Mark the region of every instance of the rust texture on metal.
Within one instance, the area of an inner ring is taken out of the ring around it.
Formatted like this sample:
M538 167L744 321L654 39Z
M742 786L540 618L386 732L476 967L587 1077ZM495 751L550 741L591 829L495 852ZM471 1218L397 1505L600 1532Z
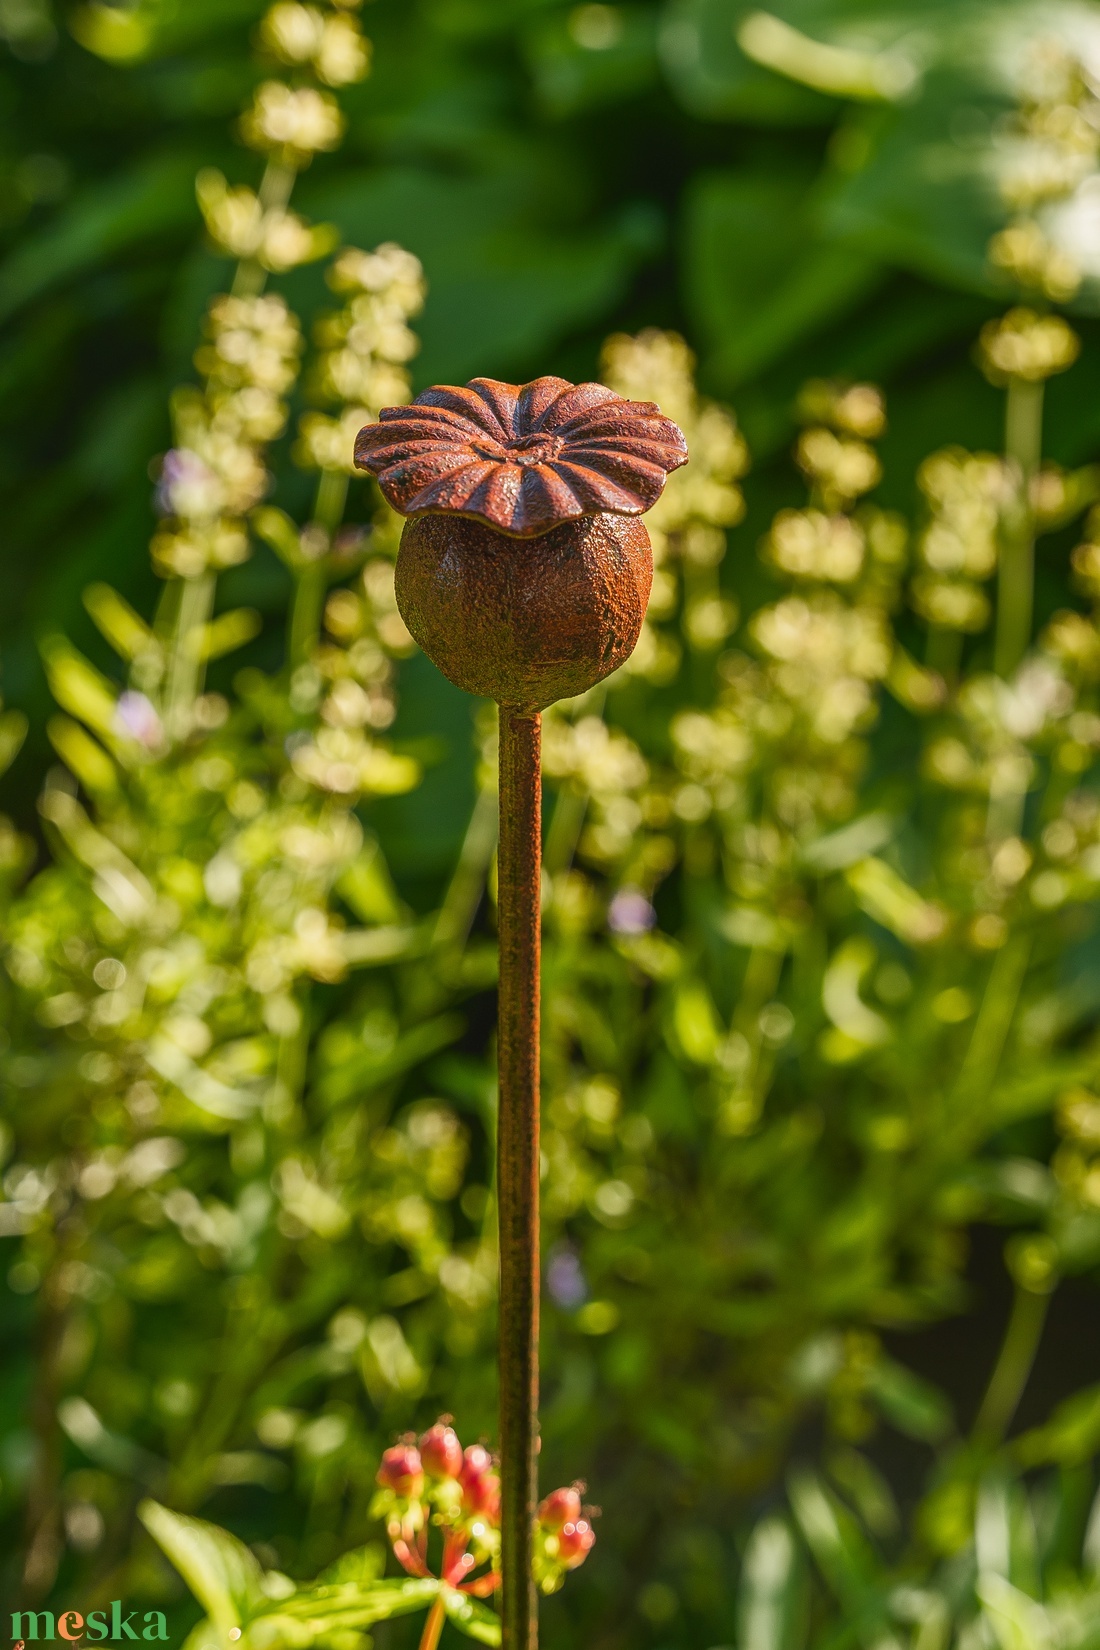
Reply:
M468 692L496 699L500 707L498 1206L500 1241L499 1346L504 1650L536 1650L537 1616L531 1561L537 1501L539 1263L539 996L541 837L540 711L556 700L581 694L624 663L637 643L654 576L649 536L637 518L657 501L669 473L688 461L684 435L653 403L628 401L602 386L543 377L524 387L475 378L466 387L438 386L421 393L409 407L387 408L356 439L356 463L375 475L389 504L407 517L396 569L397 603L410 632L445 676Z
M506 1650L526 1650L535 1643L535 1594L531 1571L533 1527L537 1502L539 1287L539 1016L541 838L541 728L539 715L503 705L500 712L500 833L498 857L498 921L500 960L498 1015L499 1106L498 1131L500 1414L502 1497L502 1617Z
M360 431L355 450L356 464L375 473L387 502L406 516L439 511L476 517L498 531L523 538L536 536L563 522L606 512L637 517L658 500L668 473L687 462L686 444L679 428L652 403L630 401L595 383L575 384L545 376L524 387L478 378L465 387L438 386L425 391L408 407L382 409L379 422Z
M463 517L428 515L408 522L404 530L396 577L398 605L411 634L446 676L464 690L528 709L541 709L558 699L580 694L620 666L634 650L645 614L654 571L648 531L636 518L603 514L567 522L520 546L480 522Z

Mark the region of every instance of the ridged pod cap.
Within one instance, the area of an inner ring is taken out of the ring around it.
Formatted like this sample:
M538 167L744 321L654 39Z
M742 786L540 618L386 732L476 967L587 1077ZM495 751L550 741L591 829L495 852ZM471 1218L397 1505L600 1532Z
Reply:
M652 403L628 401L603 386L544 377L524 387L477 378L465 387L434 386L406 407L382 409L378 423L362 429L356 444L356 463L376 476L390 506L411 518L403 536L396 578L398 606L412 635L446 676L465 690L529 711L584 691L620 666L634 651L653 579L649 536L637 518L657 501L669 472L688 462L684 436Z

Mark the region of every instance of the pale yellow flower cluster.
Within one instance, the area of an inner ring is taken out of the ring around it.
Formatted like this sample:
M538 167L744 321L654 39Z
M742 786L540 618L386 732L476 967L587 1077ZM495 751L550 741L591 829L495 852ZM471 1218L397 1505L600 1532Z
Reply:
M370 67L370 44L363 35L357 21L345 7L327 13L315 5L298 3L294 0L279 0L267 14L261 26L261 40L270 51L288 66L310 66L322 82L331 87L341 87L364 79Z
M1077 1206L1092 1213L1100 1207L1100 1098L1088 1088L1074 1087L1064 1096L1059 1107L1057 1120L1062 1143L1054 1154L1051 1165L1054 1176L1064 1194Z
M1076 360L1080 351L1080 339L1060 316L1038 313L1025 307L1017 307L1000 319L985 324L980 335L979 359L986 376L996 385L1006 385L1012 378L1036 385L1068 369Z
M693 378L694 358L686 343L676 334L649 329L634 337L615 335L606 342L601 361L601 379L618 393L636 400L653 401L685 431L691 463L670 476L660 499L646 518L657 564L648 620L660 621L680 612L683 632L691 648L710 652L721 646L737 624L737 606L721 591L717 571L726 549L725 532L744 517L744 499L738 483L748 467L747 449L730 412L697 396ZM679 665L680 649L672 635L647 621L639 645L625 670L657 682L670 679Z
M411 653L413 642L396 608L393 559L383 554L372 556L365 565L357 589L341 587L331 593L325 607L325 637L308 663L297 670L291 686L292 700L299 709L317 713L314 728L291 741L291 762L296 775L321 791L353 800L362 795L394 795L413 789L421 774L418 764L407 756L395 755L378 742L377 735L391 726L396 713L392 657Z
M354 440L360 428L376 420L381 406L405 404L412 394L407 365L419 348L418 339L407 323L422 309L427 289L420 260L394 243L384 243L371 254L348 247L336 259L329 273L329 285L349 298L342 309L322 317L315 333L320 352L313 386L319 398L342 409L334 417L312 410L302 417L297 457L306 467L354 474Z
M672 728L677 765L697 793L700 818L714 809L727 845L727 876L744 900L775 899L797 865L799 846L851 810L863 757L862 734L876 718L876 688L891 672L896 650L888 618L905 564L905 528L895 517L854 501L879 478L878 457L864 438L885 426L881 397L872 387L809 385L799 409L814 421L798 442L797 459L812 488L809 508L780 511L762 545L763 556L799 589L757 612L748 630L761 663L735 652L724 657L719 666L723 685L713 709L680 713Z
M1100 679L1100 639L1090 621L1069 612L1056 615L1041 636L1039 646L1009 681L987 673L969 677L956 696L954 727L936 733L925 751L925 773L940 785L974 799L977 806L960 810L951 835L961 904L976 911L969 937L982 949L994 949L1007 939L1013 911L1052 910L1071 900L1094 899L1100 883L1100 838L1097 803L1084 794L1067 792L1067 784L1094 764L1100 745L1100 718L1095 711L1096 686ZM1058 801L1033 844L1022 840L1025 799L1049 768L1056 777Z
M312 225L280 203L265 204L258 193L244 185L230 186L218 170L206 167L196 178L196 194L209 234L219 249L237 260L254 260L265 272L282 273L329 254L339 235L332 225Z
M1100 603L1100 507L1094 506L1087 516L1084 540L1073 551L1071 561L1076 583L1096 603Z
M292 1102L281 1075L279 1048L294 1043L303 1022L295 991L303 980L334 981L401 942L372 928L356 928L332 910L332 889L342 878L361 890L346 901L375 924L400 910L374 870L376 851L352 813L300 796L274 796L252 780L242 779L214 740L172 776L176 816L195 828L192 847L205 850L205 859L181 849L167 855L136 832L126 853L108 839L72 796L51 790L43 803L47 819L79 863L107 868L80 947L55 945L56 916L30 905L13 933L8 969L42 994L40 1019L94 1040L95 1058L84 1075L92 1088L120 1094L138 1129L192 1126L196 1111L227 1125L260 1115L276 1123ZM125 1173L151 1184L184 1155L182 1151L160 1164L119 1165L84 1195L103 1196ZM220 827L206 837L201 821L217 807Z
M283 165L299 170L309 164L315 154L337 149L344 133L345 121L338 103L331 95L314 87L292 87L278 81L267 81L257 88L251 106L242 118L242 134L250 147L274 157Z
M1053 662L1040 656L1029 662L1010 685L988 676L969 683L959 710L970 738L944 737L933 742L927 754L927 772L943 785L981 797L986 808L958 815L946 868L955 881L959 904L973 913L965 932L978 950L994 950L1005 944L1014 927L1073 902L1094 902L1100 889L1100 806L1092 792L1071 790L1031 842L1021 834L1023 797L1039 776L1035 753L1049 752L1062 781L1092 765L1100 748L1100 716L1084 708Z
M558 784L567 783L591 802L591 816L581 844L584 856L596 863L616 865L632 847L645 818L642 794L650 778L649 767L635 743L619 730L609 728L599 715L584 715L574 722L560 716L546 720L543 747L543 771Z
M889 620L906 568L906 531L899 519L857 499L879 478L879 459L868 441L885 427L882 399L871 385L810 385L801 411L813 421L799 443L797 457L812 486L807 508L780 512L762 546L763 555L795 590L757 612L748 629L754 655L733 649L718 658L715 696L673 718L671 763L648 761L634 741L582 704L572 721L560 710L545 716L545 772L588 809L587 824L576 832L580 856L619 885L607 918L617 943L640 967L660 977L679 968L674 949L658 932L650 900L682 852L706 859L718 851L727 886L740 903L733 924L746 943L784 951L786 930L776 913L802 908L803 850L853 811L880 685L894 674L898 653ZM607 377L621 393L661 403L697 432L702 414L690 383L690 357L680 340L651 332L636 340L612 340ZM722 460L701 478L727 488L716 520L684 487L677 502L675 475L655 513L666 534L660 578L675 557L687 580L718 561L684 548L691 535L722 537L721 518L733 511L731 494L746 460L731 419L723 419ZM591 908L576 872L556 877L552 916L569 932L571 917ZM559 800L548 838L554 846L569 817L569 802Z
M302 343L298 322L280 296L241 298L221 296L213 300L206 321L207 339L195 359L206 380L205 391L189 387L177 393L173 406L177 446L163 459L159 491L162 510L170 522L153 541L154 560L162 571L190 579L209 567L229 566L247 556L247 538L239 520L261 499L268 483L261 448L282 433L287 413L285 398L296 378Z
M1024 75L1020 106L1014 124L999 136L998 179L1001 197L1014 216L1008 225L993 237L989 250L990 261L1025 287L1059 303L1074 297L1084 277L1080 259L1073 249L1075 217L1095 211L1092 198L1100 155L1100 95L1086 63L1061 42L1050 40L1039 44L1021 59Z
M310 71L323 86L268 80L258 86L240 124L245 142L268 157L268 169L258 190L230 185L218 170L205 168L197 179L197 197L211 238L228 256L256 264L261 271L284 272L328 254L338 241L338 233L331 225L312 225L287 207L295 174L309 165L314 155L335 150L341 141L347 124L337 101L325 87L343 87L361 79L370 71L370 45L351 11L357 8L335 0L327 7L277 0L261 23L260 40L266 50L291 68Z
M1013 485L1002 458L988 454L971 454L959 448L947 448L926 458L918 473L918 484L928 504L929 519L916 540L920 570L914 579L910 591L913 607L928 623L941 629L975 633L985 628L990 618L990 603L980 584L995 572L998 556L998 535L1002 511L1012 502Z

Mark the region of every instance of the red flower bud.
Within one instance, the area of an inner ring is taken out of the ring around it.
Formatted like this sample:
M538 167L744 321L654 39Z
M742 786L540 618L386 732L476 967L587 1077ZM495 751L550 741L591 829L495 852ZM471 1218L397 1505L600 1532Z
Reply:
M575 1569L584 1562L596 1539L594 1530L589 1522L582 1517L565 1523L557 1535L559 1561L567 1569Z
M481 1515L493 1523L499 1515L500 1499L499 1477L491 1471L492 1459L488 1451L478 1444L466 1448L459 1476L463 1489L463 1506L468 1513Z
M466 1448L459 1474L461 1480L464 1484L470 1479L481 1476L489 1470L492 1464L492 1458L488 1450L480 1445L471 1445Z
M460 1475L464 1462L462 1446L453 1428L442 1422L438 1422L420 1438L420 1456L424 1470L431 1476L437 1478L455 1478Z
M567 1523L574 1523L582 1517L582 1508L580 1494L576 1487L571 1486L555 1490L543 1500L538 1509L539 1521L546 1530L554 1532L560 1531Z
M377 1475L377 1482L384 1487L391 1489L396 1495L404 1499L417 1499L423 1488L423 1474L421 1458L416 1448L410 1445L396 1445L385 1451Z
M478 1515L484 1518L491 1524L495 1524L499 1517L500 1507L500 1481L496 1474L490 1472L468 1481L463 1487L463 1506L468 1513Z

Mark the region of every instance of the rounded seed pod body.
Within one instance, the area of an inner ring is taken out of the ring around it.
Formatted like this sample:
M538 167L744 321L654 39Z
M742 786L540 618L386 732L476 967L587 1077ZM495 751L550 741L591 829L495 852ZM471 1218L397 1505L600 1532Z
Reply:
M525 711L539 711L557 700L581 694L617 669L633 653L644 619L654 572L649 534L637 517L604 512L569 521L536 536L521 539L502 533L478 519L452 514L425 514L407 521L395 572L398 607L410 633L445 676L461 689Z

